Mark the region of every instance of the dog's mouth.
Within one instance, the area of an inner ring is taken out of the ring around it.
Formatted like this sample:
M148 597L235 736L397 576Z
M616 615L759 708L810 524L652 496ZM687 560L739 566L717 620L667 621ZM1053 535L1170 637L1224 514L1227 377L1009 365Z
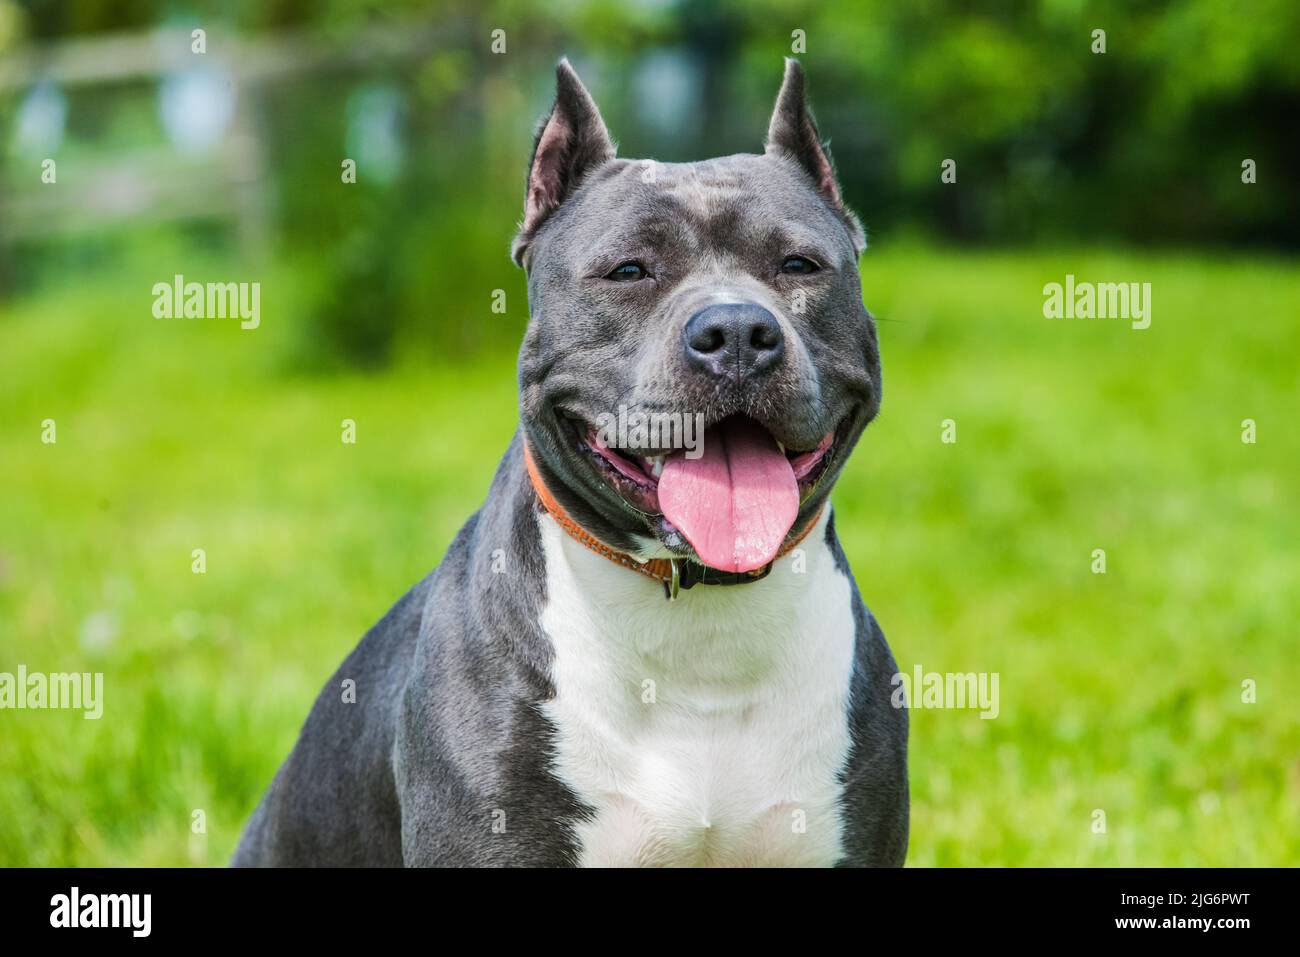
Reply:
M691 448L679 449L650 449L611 444L597 427L567 412L560 417L575 450L624 501L651 521L664 544L694 551L703 564L725 571L746 572L761 568L775 558L798 515L799 509L825 475L853 416L849 416L810 449L786 449L763 425L746 416L734 415L706 428Z

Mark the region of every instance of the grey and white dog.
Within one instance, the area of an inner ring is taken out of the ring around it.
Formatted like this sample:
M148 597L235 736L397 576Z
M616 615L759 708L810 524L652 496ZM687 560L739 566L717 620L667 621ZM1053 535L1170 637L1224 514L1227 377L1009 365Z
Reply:
M854 444L880 407L881 381L875 324L862 304L857 263L866 239L847 207L806 103L801 67L789 60L763 152L677 165L619 159L596 105L568 63L560 62L555 104L537 134L514 257L528 272L531 317L520 355L521 422L483 505L459 533L441 564L372 628L318 697L299 739L250 821L233 861L237 865L902 865L908 840L907 716L890 703L896 666L880 629L864 606L835 533L827 497ZM619 446L596 435L595 423L619 411L702 419L701 449Z

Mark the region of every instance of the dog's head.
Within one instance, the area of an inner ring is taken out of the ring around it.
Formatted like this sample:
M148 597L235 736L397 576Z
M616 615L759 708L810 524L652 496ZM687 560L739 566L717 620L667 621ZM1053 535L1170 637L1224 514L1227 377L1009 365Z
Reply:
M866 242L861 225L844 204L832 166L805 102L803 71L789 59L762 155L743 154L693 163L671 164L618 158L598 108L566 60L558 65L556 102L538 133L528 174L524 218L512 252L528 274L531 318L520 355L522 423L534 463L547 487L574 520L607 545L640 557L685 557L728 572L760 569L820 510L859 435L879 409L881 383L876 331L861 298L857 262Z

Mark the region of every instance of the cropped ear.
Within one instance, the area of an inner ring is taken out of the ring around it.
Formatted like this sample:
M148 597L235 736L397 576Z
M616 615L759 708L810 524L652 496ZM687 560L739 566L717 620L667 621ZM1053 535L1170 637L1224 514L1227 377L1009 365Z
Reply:
M796 160L810 176L821 195L839 215L848 229L856 251L860 254L866 246L865 234L859 220L844 204L836 175L827 149L821 141L814 121L806 102L804 74L798 60L786 58L783 83L769 124L766 146L767 154L784 154Z
M615 148L598 108L569 62L565 57L557 66L556 99L550 112L539 128L535 141L527 180L523 222L512 246L512 255L516 263L522 265L525 253L541 225L572 193L587 173L615 157Z

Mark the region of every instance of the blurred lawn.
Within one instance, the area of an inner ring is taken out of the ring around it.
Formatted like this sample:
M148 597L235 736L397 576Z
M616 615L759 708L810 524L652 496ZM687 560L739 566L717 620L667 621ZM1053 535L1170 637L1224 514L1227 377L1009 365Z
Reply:
M1300 394L1300 271L1290 262L1130 253L970 254L907 245L870 251L863 262L867 303L881 320L886 382L884 414L869 430L835 496L839 528L864 593L904 669L1000 672L1001 717L983 722L973 711L912 713L913 865L1300 865L1300 658L1294 653L1300 610L1300 437L1294 425ZM152 320L147 290L108 276L7 306L0 328L0 671L104 671L106 707L100 722L60 711L0 711L0 865L220 864L295 736L317 690L370 623L431 567L482 496L515 422L513 355L433 368L411 363L386 376L310 378L284 374L278 310L295 292L265 276L262 329L242 333L234 323ZM1041 286L1072 272L1081 280L1152 282L1152 328L1133 332L1124 321L1044 320ZM1259 444L1240 442L1242 419L1258 420ZM40 444L42 419L57 420L58 444ZM207 575L191 574L191 549L207 550ZM357 420L358 444L340 443L342 419ZM1108 574L1091 574L1092 549L1106 549ZM940 444L940 422L957 421L958 443ZM207 836L190 835L193 810L206 812ZM1240 683L1255 679L1259 703L1242 704ZM1108 834L1091 833L1093 809L1105 810ZM523 325L520 303L510 316L473 320Z

